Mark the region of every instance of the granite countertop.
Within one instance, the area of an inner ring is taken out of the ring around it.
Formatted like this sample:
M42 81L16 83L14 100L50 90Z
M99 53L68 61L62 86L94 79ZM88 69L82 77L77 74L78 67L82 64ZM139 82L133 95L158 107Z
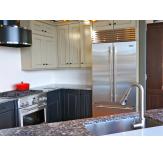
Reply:
M163 122L163 109L154 109L152 110L147 110L146 114L144 115L147 117L152 118L158 121Z
M88 136L90 135L91 137L91 133L88 132L84 125L87 124L94 123L102 121L107 121L115 119L126 118L131 117L135 117L138 115L135 113L129 114L124 114L109 116L99 117L95 118L81 119L76 120L59 122L53 123L42 123L44 124L30 126L22 127L8 129L4 129L0 130L0 137L1 135L12 136Z
M3 103L10 101L17 100L15 99L10 99L4 98L0 98L0 104Z
M90 124L102 121L108 121L121 119L125 118L138 117L138 114L134 112L130 112L132 113L121 114L108 116L94 118L82 119L69 121L54 123L46 123L38 125L29 126L16 128L6 129L0 130L0 135L9 136L91 136L92 134L88 132L88 131L85 127L86 124ZM163 122L163 109L159 109L157 110L150 110L145 113L146 117L149 117Z
M46 92L59 89L73 89L88 90L92 90L92 85L78 84L50 84L49 85L39 86L41 87L30 88L33 89L44 90L42 91Z
M78 84L48 84L50 85L46 85L38 87L31 88L31 89L38 90L42 90L43 92L47 92L59 89L73 89L88 90L92 90L92 85ZM0 96L0 104L3 103L10 101L16 100L16 98L8 99L10 98L1 98Z

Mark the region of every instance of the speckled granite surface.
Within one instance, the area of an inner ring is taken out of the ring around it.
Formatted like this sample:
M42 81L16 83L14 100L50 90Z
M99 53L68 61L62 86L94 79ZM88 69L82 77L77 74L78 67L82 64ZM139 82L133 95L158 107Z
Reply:
M151 110L148 110L145 115L147 117L152 118L161 122L163 122L163 109L155 109Z
M139 116L135 113L129 113L127 114L122 114L109 116L93 118L83 119L76 120L70 121L61 122L53 123L47 123L39 125L36 125L24 127L15 128L7 129L0 130L0 135L15 136L88 136L93 134L89 133L85 127L85 124L90 124L102 121L102 122L107 121L115 120L120 119L132 117L136 117Z
M44 90L42 91L46 92L59 89L75 89L88 90L92 90L92 85L77 84L49 84L51 85L47 85L39 87L31 88L32 89Z
M43 92L47 92L59 89L73 89L88 90L92 90L92 85L77 84L51 84L49 85L42 86L33 88L30 89L38 90L42 90ZM14 100L16 99L1 98L0 96L0 104L3 103Z
M30 126L24 127L15 128L7 129L0 130L0 135L3 136L91 136L92 134L88 132L86 128L85 129L85 124L90 124L98 122L110 121L115 120L129 118L134 118L138 117L138 114L134 112L130 113L116 115L108 116L94 118L82 119L77 120L69 121L54 123L48 123L37 125ZM149 117L163 122L163 109L157 109L155 110L150 110L145 113L146 117Z
M10 101L16 100L17 99L12 99L0 98L0 104L3 103Z

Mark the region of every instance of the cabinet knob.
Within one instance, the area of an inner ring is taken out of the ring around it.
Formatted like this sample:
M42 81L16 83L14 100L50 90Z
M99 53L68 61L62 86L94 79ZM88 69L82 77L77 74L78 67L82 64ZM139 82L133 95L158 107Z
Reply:
M71 62L70 64L72 64Z
M84 64L82 61L81 64Z
M112 23L115 25L116 25L116 23Z
M109 23L109 26L111 26L111 23Z

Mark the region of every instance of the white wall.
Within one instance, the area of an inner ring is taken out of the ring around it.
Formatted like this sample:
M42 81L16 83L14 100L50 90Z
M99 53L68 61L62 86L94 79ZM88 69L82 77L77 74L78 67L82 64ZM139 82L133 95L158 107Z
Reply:
M22 81L31 83L31 87L35 87L53 83L78 84L78 83L85 84L91 84L91 71L89 70L58 70L38 71L22 71L21 68L21 57L20 48L2 47L0 47L0 92L5 91L7 91L13 89L14 84Z
M85 69L81 70L56 70L54 74L54 79L55 83L71 84L91 84L92 82L92 75L91 70Z

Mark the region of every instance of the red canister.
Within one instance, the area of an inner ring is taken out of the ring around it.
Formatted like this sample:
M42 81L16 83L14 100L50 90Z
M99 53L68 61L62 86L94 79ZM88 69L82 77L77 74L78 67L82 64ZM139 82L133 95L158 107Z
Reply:
M31 84L22 82L15 85L16 86L16 90L19 91L24 91L29 90L30 85Z

